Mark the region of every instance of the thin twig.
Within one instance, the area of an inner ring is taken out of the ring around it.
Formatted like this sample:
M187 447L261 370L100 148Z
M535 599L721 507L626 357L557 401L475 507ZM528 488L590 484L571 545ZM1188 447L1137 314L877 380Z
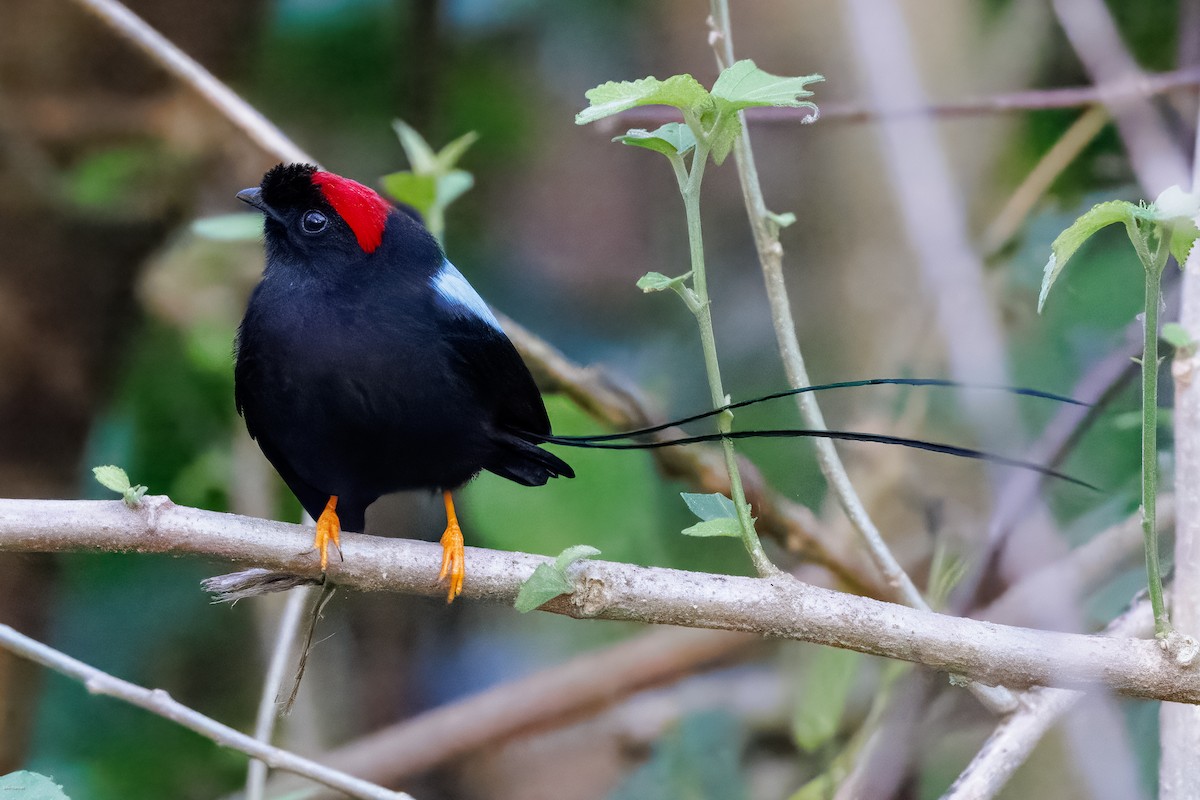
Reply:
M636 691L671 682L746 649L755 637L723 632L657 628L603 650L585 653L571 660L427 712L359 738L323 756L325 763L374 782L389 785L531 730L537 730L599 712ZM272 795L279 795L296 786L295 779L285 778L271 783Z
M985 258L995 255L1019 232L1037 204L1067 167L1071 165L1108 124L1110 117L1104 106L1093 106L1081 115L1042 157L1014 191L984 233L981 248Z
M1118 87L1137 84L1147 79L1122 41L1114 20L1102 0L1053 0L1053 10L1075 52L1100 90L1099 99L1112 113L1133 169L1144 189L1151 198L1170 185L1183 183L1189 173L1182 149L1158 111L1145 95L1119 92Z
M1094 106L1105 102L1149 98L1178 89L1193 89L1200 84L1200 67L1192 66L1169 72L1139 75L1135 78L1088 86L1018 91L956 101L906 106L882 106L832 101L821 103L820 117L823 122L858 123L917 116L953 118ZM681 119L679 115L660 107L647 106L634 109L612 118L609 123L613 129L637 126L648 127ZM812 112L806 109L784 108L755 108L748 111L747 120L756 124L778 123L795 124L811 118Z
M278 715L278 696L286 673L304 609L310 592L307 587L300 587L288 593L282 612L279 616L276 638L272 650L272 654L264 680L255 722L254 737L257 741L270 744ZM246 800L262 800L268 773L268 764L256 759L250 762L247 775Z
M264 743L203 715L171 698L168 693L160 689L151 690L117 678L23 635L6 625L0 624L0 646L18 655L83 683L90 693L113 697L144 709L196 732L222 746L239 751L279 769L295 773L355 797L367 800L414 800L409 794L389 790Z
M317 163L260 113L202 66L117 0L74 0L78 4L136 46L178 79L192 88L214 106L263 150L276 155L284 161Z
M768 296L774 332L790 387L799 388L811 385L797 335L782 269L783 249L778 237L777 226L771 221L760 186L749 134L745 132L735 140L733 152ZM914 608L929 609L922 595L891 552L858 495L832 441L818 438L814 443L819 468L863 543L873 562L896 597ZM713 32L712 41L718 64L722 68L735 62L727 0L714 0L712 7ZM820 430L827 428L815 394L804 393L797 396L798 407L808 427Z
M1014 773L1028 758L1037 744L1049 729L1084 696L1081 691L1038 687L1021 694L1020 710L1001 722L961 775L943 796L941 800L987 800L997 795ZM1113 621L1104 631L1105 636L1117 637L1144 636L1154 629L1148 601L1143 601Z
M582 618L614 619L738 631L841 647L922 664L991 684L1079 687L1103 684L1124 695L1200 703L1200 674L1179 667L1163 655L1155 641L1121 640L1018 628L926 612L804 584L787 575L768 579L708 574L590 560L573 568L574 591L548 602L541 610ZM307 550L310 538L300 526L176 506L164 497L147 497L136 510L116 501L0 500L0 551L129 551L204 555L314 577L320 569ZM343 541L344 561L330 565L328 580L355 590L401 592L431 596L441 593L436 577L442 549L435 543L346 534ZM552 561L542 556L467 548L471 574L464 596L509 604L538 565Z

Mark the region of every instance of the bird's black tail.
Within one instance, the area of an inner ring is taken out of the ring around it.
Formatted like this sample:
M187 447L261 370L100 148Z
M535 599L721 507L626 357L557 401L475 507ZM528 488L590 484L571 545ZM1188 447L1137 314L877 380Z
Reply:
M1088 404L1070 397L1028 388L966 384L943 379L905 378L880 378L824 384L782 391L728 405L672 421L629 431L607 434L576 436L543 435L523 433L523 438L541 443L580 448L620 450L645 450L715 441L769 438L819 438L896 445L1028 470L1098 491L1096 486L1052 468L1035 463L970 448L903 437L862 432L812 429L783 429L734 431L726 434L713 433L647 441L627 441L718 415L728 411L802 393L875 385L927 386L996 391L1083 406Z

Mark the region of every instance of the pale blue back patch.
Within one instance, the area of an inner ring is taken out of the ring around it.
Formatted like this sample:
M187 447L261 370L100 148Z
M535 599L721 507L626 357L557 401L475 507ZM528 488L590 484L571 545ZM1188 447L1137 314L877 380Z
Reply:
M448 260L444 260L442 267L434 276L432 280L433 288L448 304L451 309L460 315L478 318L497 330L501 330L500 324L485 302L465 278Z

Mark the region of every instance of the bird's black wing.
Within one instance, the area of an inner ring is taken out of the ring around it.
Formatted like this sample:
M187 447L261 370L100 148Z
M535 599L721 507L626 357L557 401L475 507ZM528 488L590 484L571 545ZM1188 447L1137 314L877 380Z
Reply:
M550 426L539 390L519 354L486 304L461 274L447 261L431 279L435 311L441 319L438 327L451 351L455 369L474 391L480 403L492 412L495 423L508 430L543 435L549 432Z
M471 389L477 401L490 417L494 436L505 456L485 468L521 483L537 485L556 475L573 476L569 465L536 445L536 437L549 435L550 425L540 393L527 367L485 303L455 268L447 262L432 280L435 308L442 320L443 342L450 349L452 362L458 375Z

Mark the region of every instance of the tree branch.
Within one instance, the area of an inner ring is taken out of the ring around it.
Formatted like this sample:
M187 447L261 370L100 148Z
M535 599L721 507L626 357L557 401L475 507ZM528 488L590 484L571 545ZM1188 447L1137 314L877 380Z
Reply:
M171 698L168 693L160 689L151 690L112 676L25 636L6 625L0 624L0 646L18 655L83 683L89 693L110 696L132 704L196 732L222 746L240 751L275 768L301 775L357 798L368 800L414 800L409 794L389 790L259 741L201 714Z
M429 711L361 737L322 756L323 762L355 775L387 786L533 729L543 729L567 719L595 713L635 691L667 683L745 650L753 637L725 632L665 628L655 629L599 651L586 652L566 662ZM282 795L299 784L293 778L270 782L271 797Z
M1028 758L1047 731L1084 696L1081 692L1071 690L1037 687L1020 695L1020 710L999 723L989 738L941 800L986 800L997 795L1016 771ZM1154 630L1149 602L1143 601L1113 621L1105 630L1105 634L1113 637L1144 636Z
M575 591L547 603L542 610L580 618L615 619L745 632L847 648L870 654L916 662L987 683L1023 688L1036 684L1085 689L1100 683L1129 696L1193 703L1200 702L1200 674L1173 664L1152 640L1125 640L1024 629L921 611L804 584L788 576L760 579L589 561L574 567ZM0 500L0 550L29 551L99 550L205 555L315 578L317 571L306 530L298 526L177 506L164 497L151 497L134 510L117 501ZM435 579L442 552L437 544L349 534L343 540L344 561L330 565L329 579L349 588L370 591L396 591L431 596L443 592ZM541 556L468 548L467 597L510 604L535 567L550 560Z

